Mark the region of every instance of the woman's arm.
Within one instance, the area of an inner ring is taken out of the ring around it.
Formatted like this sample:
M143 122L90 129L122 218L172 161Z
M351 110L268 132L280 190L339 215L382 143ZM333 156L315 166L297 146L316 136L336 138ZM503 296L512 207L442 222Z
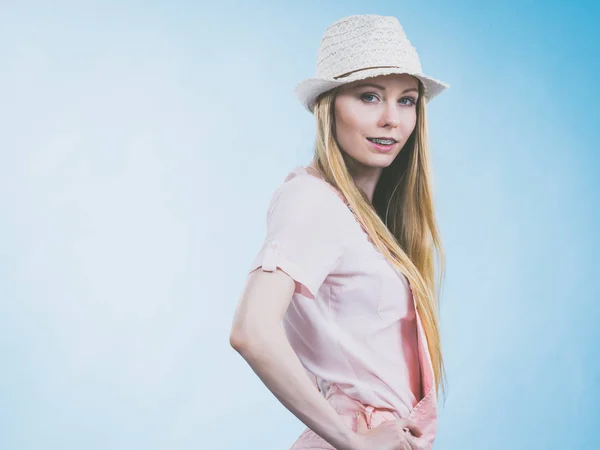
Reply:
M295 285L294 280L278 268L275 272L254 271L250 274L235 315L230 337L231 346L238 351L277 399L302 422L337 449L344 450L356 450L360 436L347 427L334 409L316 389L290 344L281 325L282 318L291 300Z

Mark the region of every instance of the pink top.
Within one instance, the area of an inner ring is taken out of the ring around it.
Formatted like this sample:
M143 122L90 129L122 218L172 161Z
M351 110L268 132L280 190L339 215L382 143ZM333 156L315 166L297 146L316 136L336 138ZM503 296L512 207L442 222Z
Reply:
M324 396L334 384L347 396L366 405L392 410L397 417L409 417L422 397L420 356L429 362L425 393L431 390L430 362L418 337L424 338L409 284L405 276L395 269L374 246L339 193L330 184L299 166L291 172L273 195L268 209L266 238L251 267L251 272L260 267L265 271L274 271L278 267L296 281L296 288L290 305L284 317L283 326L292 347ZM427 414L429 422L432 418L430 410ZM435 434L435 422L430 429Z

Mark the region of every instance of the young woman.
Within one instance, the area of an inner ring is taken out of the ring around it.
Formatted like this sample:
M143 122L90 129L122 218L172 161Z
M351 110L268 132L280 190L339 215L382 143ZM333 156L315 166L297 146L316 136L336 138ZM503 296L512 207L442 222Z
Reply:
M295 168L274 194L268 209L266 239L255 259L233 321L230 342L282 404L308 426L291 449L342 449L357 450L428 449L434 445L437 423L437 390L443 386L444 373L438 321L439 287L443 278L444 258L435 218L426 134L426 103L449 86L422 74L417 54L395 17L364 15L343 18L330 25L321 41L316 76L297 85L296 94L307 109L315 115L317 132L314 158L309 165ZM435 280L435 255L440 259L440 279Z

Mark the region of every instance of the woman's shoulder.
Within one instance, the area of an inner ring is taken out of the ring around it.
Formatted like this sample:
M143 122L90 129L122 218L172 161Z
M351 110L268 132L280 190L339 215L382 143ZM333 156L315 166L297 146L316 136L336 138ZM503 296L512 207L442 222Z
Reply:
M276 190L271 201L270 210L280 204L284 204L288 207L295 208L304 211L308 209L331 215L338 214L346 209L346 205L337 190L326 181L309 172L305 166L298 166L290 172Z

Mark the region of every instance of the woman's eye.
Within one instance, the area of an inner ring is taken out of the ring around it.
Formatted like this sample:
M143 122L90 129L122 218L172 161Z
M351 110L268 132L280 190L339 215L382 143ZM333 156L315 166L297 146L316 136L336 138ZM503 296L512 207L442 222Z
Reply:
M411 97L404 97L399 100L399 101L402 105L407 106L412 106L416 105L416 100L415 100ZM377 99L378 97L374 94L370 94L369 93L361 95L361 99L362 99L368 103L374 103Z
M372 103L374 101L369 101L368 98L378 98L373 94L364 94L361 96L361 100L362 99L368 102L368 103Z
M409 97L404 97L399 101L403 104L407 106L411 106L416 105L416 101L413 98ZM408 100L408 103L402 103L402 102L406 100Z

